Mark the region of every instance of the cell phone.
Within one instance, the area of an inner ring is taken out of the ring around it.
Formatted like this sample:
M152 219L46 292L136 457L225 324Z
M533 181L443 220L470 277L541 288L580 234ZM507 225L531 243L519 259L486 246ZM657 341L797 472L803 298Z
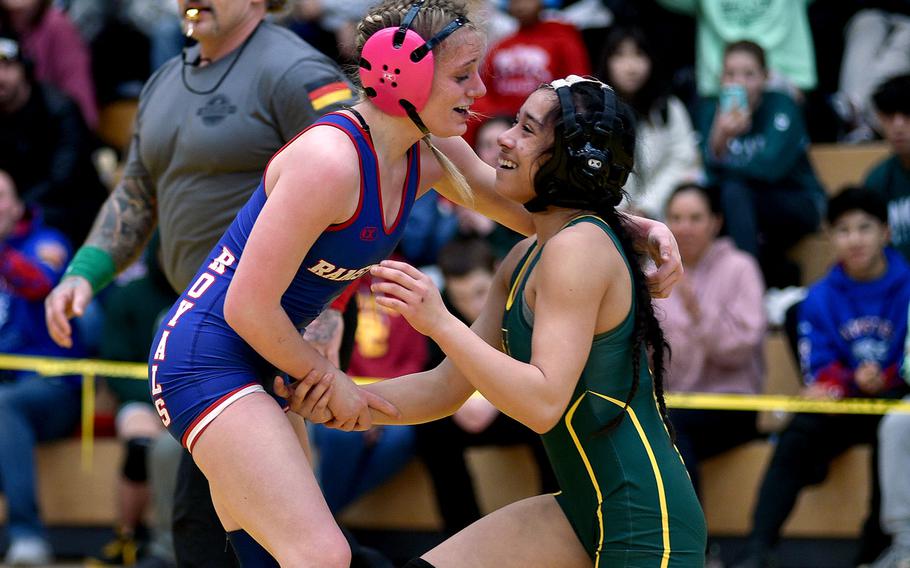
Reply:
M722 112L728 112L735 110L744 111L748 109L748 102L746 90L742 85L736 84L731 84L723 87L720 92L719 99L720 108Z

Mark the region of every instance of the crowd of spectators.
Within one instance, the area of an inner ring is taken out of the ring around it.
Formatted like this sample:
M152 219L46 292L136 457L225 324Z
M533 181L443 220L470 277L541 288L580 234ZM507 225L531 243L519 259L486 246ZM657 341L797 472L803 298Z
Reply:
M636 110L638 148L624 206L630 212L665 221L676 236L687 273L670 298L656 302L673 352L667 382L670 392L764 393L764 341L770 325L762 302L768 290L805 284L791 251L805 236L825 232L836 263L795 310L805 397L901 397L907 394L907 259L910 255L910 0L856 0L837 4L799 0L732 2L725 0L471 0L488 31L489 43L483 74L488 93L472 107L479 115L466 136L484 161L496 167L500 136L526 96L541 84L569 74L594 75L609 83ZM96 315L79 320L74 350L56 350L48 339L40 307L107 195L99 135L107 104L136 100L149 76L186 46L176 0L0 0L0 352L144 361L158 315L175 297L162 273L155 239L143 257L89 307ZM870 516L857 560L882 568L910 566L910 500L902 466L910 460L908 415L867 418L798 413L782 431L771 435L776 448L761 487L743 567L771 565L779 531L802 487L823 481L831 460L855 443L871 444L876 461ZM451 419L417 427L386 427L359 434L316 429L313 435L326 500L335 513L418 457L428 466L446 532L456 532L481 514L463 451L475 445L529 444L540 468L541 491L557 490L537 437L481 399L473 398ZM1 378L0 490L7 495L7 562L42 565L54 555L37 511L32 448L39 442L69 435L76 427L79 405L75 376L41 380L32 374L4 372ZM520 238L516 234L431 192L417 203L397 254L437 275L451 310L470 322L497 260ZM149 479L148 451L162 431L143 384L111 379L107 383L121 405L117 429L128 454L119 483L118 549L98 554L128 564L149 555L165 566L174 559L166 537L150 548L138 549L148 502L163 509L174 484ZM385 378L434 366L440 352L402 320L376 306L366 280L356 294L348 322L357 326L348 372ZM289 0L283 13L270 16L343 66L351 64L353 28L371 1ZM679 450L698 490L700 461L762 436L752 412L672 410ZM890 155L868 172L856 172L861 188L822 187L809 157L810 143L864 143L875 139L888 146Z

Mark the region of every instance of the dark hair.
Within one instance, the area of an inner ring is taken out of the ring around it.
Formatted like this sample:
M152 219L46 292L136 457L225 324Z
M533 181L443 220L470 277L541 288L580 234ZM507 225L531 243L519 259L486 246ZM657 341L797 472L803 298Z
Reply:
M638 115L639 119L650 121L654 116L658 117L662 124L666 124L668 117L668 109L667 105L668 91L661 84L659 71L659 58L654 51L643 30L637 27L617 27L608 34L601 54L599 75L607 84L614 85L615 81L610 73L609 60L616 55L624 42L628 40L634 43L636 47L644 53L651 63L651 70L647 79L636 93L627 93L629 103Z
M633 167L636 135L636 115L633 109L610 89L609 96L613 98L615 110L612 124L605 125L606 132L598 133L595 123L599 122L604 109L604 97L603 84L593 80L574 83L570 88L575 119L581 132L567 134L562 105L558 100L542 119L544 124L553 126L553 145L540 153L541 165L533 180L533 185L538 197L524 205L530 210L549 204L565 207L576 207L596 211L617 206L626 195L622 187ZM607 162L596 174L581 167L587 159L579 157L587 148L600 153ZM553 92L554 88L548 84L539 89Z
M476 236L458 236L444 246L439 252L437 263L445 278L462 277L477 269L484 269L493 272L495 264L495 256L488 242L483 238Z
M553 205L575 207L593 211L609 225L619 239L622 251L628 260L632 278L635 313L632 340L632 385L625 401L623 412L604 426L600 433L606 433L619 426L638 389L642 358L650 351L655 395L662 418L672 438L674 430L667 415L664 397L664 359L670 350L654 311L650 294L640 262L640 255L626 226L630 222L627 216L616 209L625 195L622 186L625 176L618 182L615 175L616 168L630 171L634 162L635 140L635 121L633 109L611 91L609 95L615 97L616 113L608 140L598 142L598 138L590 134L591 128L599 119L604 110L604 91L598 82L586 81L573 84L570 88L576 119L590 141L609 157L611 163L600 170L600 176L585 179L587 187L580 187L580 176L570 176L561 179L555 172L573 165L564 148L568 146L561 105L558 101L546 116L544 124L553 124L553 145L542 154L552 156L541 167L534 181L536 192L540 195L544 190L539 186L556 183L572 205L562 205L558 194ZM566 160L568 164L551 164L555 160Z
M863 187L849 186L828 200L827 215L827 220L830 225L834 224L844 215L852 211L862 211L878 219L884 224L888 224L888 206L885 197L879 193Z
M899 113L910 116L910 74L904 74L889 79L877 87L872 97L873 103L876 109L883 114L888 115Z
M743 52L753 56L757 61L762 69L767 71L765 50L758 44L749 40L742 40L730 43L725 47L723 57L724 61L730 53L739 52Z
M715 188L706 186L693 182L683 182L675 187L667 199L665 209L668 210L670 205L677 195L686 192L694 192L701 196L707 205L711 213L718 216L722 214L722 210L719 193Z

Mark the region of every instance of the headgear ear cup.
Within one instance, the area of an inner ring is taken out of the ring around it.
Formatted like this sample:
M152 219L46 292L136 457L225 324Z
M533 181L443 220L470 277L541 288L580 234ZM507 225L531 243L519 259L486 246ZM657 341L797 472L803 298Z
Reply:
M550 83L557 96L562 125L562 140L554 148L553 156L541 168L535 178L535 189L538 195L524 205L531 212L544 210L548 205L589 208L608 198L614 206L621 200L621 188L624 184L632 167L632 158L622 143L631 128L634 132L634 125L626 125L624 120L618 120L616 95L609 86L599 81L571 75L566 78L556 80ZM597 88L602 96L602 109L586 118L578 113L573 101L572 86L579 83L585 83ZM634 134L631 146L634 151Z
M400 26L384 28L374 33L364 44L361 54L359 74L365 93L380 110L394 116L410 116L414 118L425 106L431 92L434 70L434 60L432 49L459 28L468 23L467 17L457 17L426 42L416 31L409 29L425 0L420 0L411 5Z

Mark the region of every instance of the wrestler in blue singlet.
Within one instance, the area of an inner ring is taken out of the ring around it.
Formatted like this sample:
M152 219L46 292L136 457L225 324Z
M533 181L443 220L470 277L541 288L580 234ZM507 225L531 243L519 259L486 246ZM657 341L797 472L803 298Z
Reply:
M163 319L152 346L149 361L150 389L155 406L169 432L191 451L201 432L229 404L252 392L263 392L275 375L275 369L226 323L223 311L225 295L252 228L266 200L264 179L214 248L190 285ZM328 125L347 133L358 153L361 185L357 212L346 222L329 226L312 246L280 302L291 320L301 331L351 282L392 252L400 239L419 186L420 143L408 149L408 168L398 215L392 226L385 227L377 158L368 132L347 114L330 113L311 126Z

